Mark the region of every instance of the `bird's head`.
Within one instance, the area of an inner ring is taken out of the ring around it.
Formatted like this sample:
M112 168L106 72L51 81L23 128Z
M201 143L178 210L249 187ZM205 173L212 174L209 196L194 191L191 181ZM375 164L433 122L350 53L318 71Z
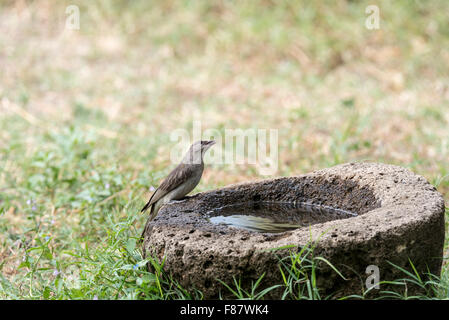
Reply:
M205 152L211 147L215 144L216 144L216 141L212 140L202 140L200 141L202 153L204 154L204 152Z
M197 141L192 144L184 159L184 163L186 159L189 163L196 164L200 164L202 163L202 159L206 151L216 143L214 140L199 140L201 141Z

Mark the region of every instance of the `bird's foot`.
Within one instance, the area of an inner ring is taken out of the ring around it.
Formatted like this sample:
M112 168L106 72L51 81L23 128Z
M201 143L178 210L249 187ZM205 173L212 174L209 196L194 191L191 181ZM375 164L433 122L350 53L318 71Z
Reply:
M183 198L178 200L171 200L167 203L170 204L181 203L186 201L187 199L188 201L188 197Z

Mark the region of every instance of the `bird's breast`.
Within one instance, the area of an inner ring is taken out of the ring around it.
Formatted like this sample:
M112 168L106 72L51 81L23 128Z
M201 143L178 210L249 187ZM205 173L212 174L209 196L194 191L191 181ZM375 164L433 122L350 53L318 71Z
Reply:
M178 200L183 198L197 186L201 178L203 172L202 168L198 170L197 170L183 183L172 191L165 197L167 201L174 200Z

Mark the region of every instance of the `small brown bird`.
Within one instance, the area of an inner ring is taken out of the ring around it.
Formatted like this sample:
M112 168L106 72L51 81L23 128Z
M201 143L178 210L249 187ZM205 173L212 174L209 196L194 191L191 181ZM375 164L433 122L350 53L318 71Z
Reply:
M147 223L155 218L160 208L165 204L171 201L184 199L183 198L196 187L200 180L204 169L203 157L205 153L211 146L215 144L215 141L212 140L208 141L197 141L191 145L180 164L170 172L160 185L154 192L147 203L140 212L144 213L150 207L150 217Z

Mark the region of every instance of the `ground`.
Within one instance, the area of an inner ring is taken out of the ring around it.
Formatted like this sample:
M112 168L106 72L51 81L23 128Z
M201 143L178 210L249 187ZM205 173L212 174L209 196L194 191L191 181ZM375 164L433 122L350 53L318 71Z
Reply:
M146 220L139 212L150 192L175 165L169 159L174 143L170 138L176 129L191 130L197 120L204 129L277 129L279 166L273 177L300 174L346 162L367 160L402 165L427 178L448 200L449 194L449 80L449 31L447 24L449 5L448 1L341 1L331 4L302 1L131 1L103 1L99 2L38 0L34 1L1 1L0 7L0 220L0 298L7 298L158 298L175 297L186 293L178 288L172 292L154 284L158 277L145 271L136 241ZM261 178L256 166L209 163L195 193L237 182ZM366 28L366 7L373 4L380 8L379 30ZM69 5L78 6L80 14L79 30L66 27ZM442 277L449 278L446 266Z

